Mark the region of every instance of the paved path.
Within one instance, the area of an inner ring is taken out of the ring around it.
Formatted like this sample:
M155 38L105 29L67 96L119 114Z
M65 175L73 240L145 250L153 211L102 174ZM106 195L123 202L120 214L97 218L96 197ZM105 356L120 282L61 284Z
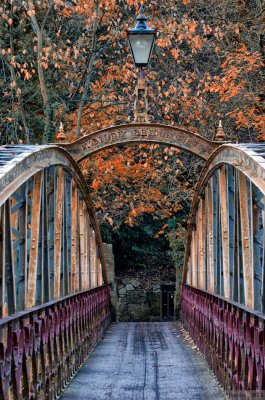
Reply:
M183 339L175 323L119 323L111 326L105 337L96 348L87 362L63 394L60 400L175 400L223 400L224 397L202 357L197 354Z

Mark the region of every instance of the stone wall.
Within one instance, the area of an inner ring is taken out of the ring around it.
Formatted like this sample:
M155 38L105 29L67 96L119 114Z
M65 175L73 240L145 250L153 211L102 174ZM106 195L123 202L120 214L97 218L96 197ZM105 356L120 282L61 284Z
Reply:
M143 279L143 276L139 277L128 276L119 277L115 277L115 264L112 245L104 243L103 247L106 264L108 278L108 282L111 286L111 297L113 316L112 314L113 320L125 322L136 321L161 321L161 285L166 283L164 282L158 283L158 279ZM172 284L172 282L168 282L167 284Z
M132 278L120 278L116 277L117 299L117 320L125 322L128 321L160 321L161 319L160 313L161 293L161 289L159 283L151 288L145 288L139 280Z

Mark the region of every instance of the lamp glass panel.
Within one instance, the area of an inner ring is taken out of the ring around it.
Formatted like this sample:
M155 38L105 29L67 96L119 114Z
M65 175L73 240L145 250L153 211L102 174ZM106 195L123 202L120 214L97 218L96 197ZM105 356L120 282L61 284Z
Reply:
M154 40L154 36L152 33L151 35L145 34L134 34L129 36L129 38L134 58L135 62L136 65L140 64L141 65L147 65L150 57L150 54L152 50Z

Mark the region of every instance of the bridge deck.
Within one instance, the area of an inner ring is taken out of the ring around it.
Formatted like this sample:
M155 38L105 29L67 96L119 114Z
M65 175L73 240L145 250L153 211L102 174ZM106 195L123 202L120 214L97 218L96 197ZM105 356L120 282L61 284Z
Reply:
M80 371L62 396L60 400L106 400L141 400L184 400L206 400L211 399L220 400L225 398L203 359L190 346L186 344L175 323L122 323L112 325L105 337L97 347L88 361Z

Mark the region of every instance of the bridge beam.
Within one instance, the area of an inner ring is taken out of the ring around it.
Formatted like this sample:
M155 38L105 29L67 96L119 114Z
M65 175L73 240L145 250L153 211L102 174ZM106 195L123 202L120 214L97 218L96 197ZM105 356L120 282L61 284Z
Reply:
M240 172L238 173L239 195L240 208L241 222L241 230L242 252L243 269L244 281L244 291L245 303L247 307L252 308L254 307L254 273L252 260L252 256L253 248L251 228L252 210L252 196L250 196L251 192L251 183L248 187L247 182L247 177Z
M228 192L227 185L228 187L227 176L227 170L225 166L222 166L219 170L220 199L220 204L222 232L222 261L223 265L224 285L224 294L225 298L230 298L230 279L229 256L229 224L228 201Z
M155 143L167 145L183 150L196 155L206 161L212 153L220 146L220 143L210 141L195 133L182 129L176 127L159 124L135 123L107 128L87 135L72 143L61 145L79 162L85 159L95 153L110 147L136 143Z

